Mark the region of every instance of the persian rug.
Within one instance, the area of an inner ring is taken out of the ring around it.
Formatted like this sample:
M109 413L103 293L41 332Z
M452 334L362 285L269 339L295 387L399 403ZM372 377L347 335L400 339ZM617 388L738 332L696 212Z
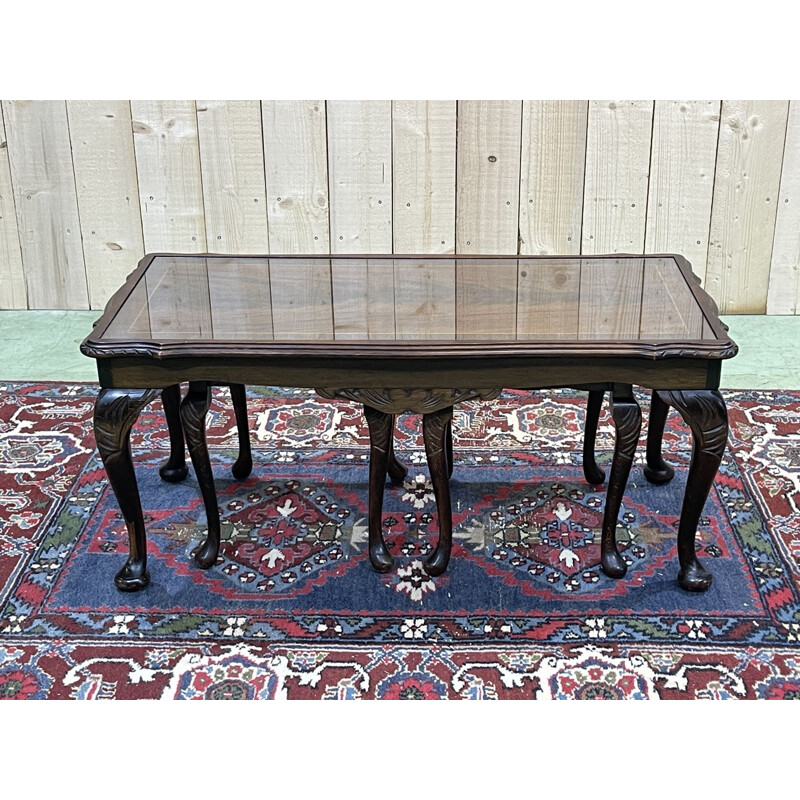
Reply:
M599 568L599 535L606 489L585 483L580 463L586 394L573 391L507 392L494 402L465 403L454 411L453 555L447 574L432 580L420 566L439 532L417 416L400 417L396 450L410 470L403 487L386 486L383 525L397 564L389 574L374 573L366 557L368 432L360 409L352 404L321 401L310 390L248 390L254 473L241 483L229 474L238 447L230 397L217 389L209 414L208 436L222 516L223 540L219 562L206 572L196 568L190 555L205 533L204 507L192 472L182 485L163 484L157 472L169 449L166 425L158 402L144 410L131 438L148 533L150 587L136 594L119 593L112 580L127 554L127 534L94 444L91 421L96 388L90 384L0 384L0 698L318 698L323 699L800 698L800 393L770 391L726 392L731 426L730 444L699 526L698 553L715 578L708 593L690 594L677 586L676 531L690 452L689 430L673 411L665 435L665 455L677 470L671 484L652 487L642 477L643 441L624 497L617 537L629 567L626 578L609 580ZM598 436L598 461L608 469L613 448L613 424L604 409Z

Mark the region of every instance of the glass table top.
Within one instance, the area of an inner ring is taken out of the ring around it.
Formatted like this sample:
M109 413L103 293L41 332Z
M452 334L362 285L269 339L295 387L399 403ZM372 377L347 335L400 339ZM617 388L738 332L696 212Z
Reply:
M94 341L231 342L396 341L611 341L644 340L656 341L713 340L717 338L699 300L675 258L664 256L483 258L467 257L309 257L155 256Z

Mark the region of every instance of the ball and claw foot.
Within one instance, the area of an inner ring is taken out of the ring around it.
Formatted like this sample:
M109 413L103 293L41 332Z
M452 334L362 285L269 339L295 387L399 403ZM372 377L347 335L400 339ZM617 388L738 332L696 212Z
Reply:
M622 556L615 550L602 553L601 564L602 570L608 577L617 579L623 577L627 571L627 564Z
M386 573L390 571L394 564L394 560L385 543L385 541L375 545L370 545L369 552L369 558L373 568L380 573Z
M129 592L134 592L139 591L147 587L150 581L150 575L146 568L142 562L132 562L128 561L116 574L114 580L115 585L120 591Z
M693 592L704 592L712 585L713 579L712 574L697 560L695 560L686 567L680 570L678 577L679 584L683 589Z
M447 568L450 558L450 548L437 548L423 561L423 570L430 576L435 577L443 574Z

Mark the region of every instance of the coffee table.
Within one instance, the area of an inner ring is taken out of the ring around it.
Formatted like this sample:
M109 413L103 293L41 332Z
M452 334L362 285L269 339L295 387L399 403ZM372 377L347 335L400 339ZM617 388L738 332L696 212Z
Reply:
M423 435L439 515L440 541L425 563L430 575L442 574L450 557L451 520L448 479L452 465L451 418L456 402L495 398L502 389L585 388L596 399L609 390L616 436L601 537L602 568L609 577L623 577L627 568L615 542L617 516L641 430L641 414L632 385L653 389L646 476L655 483L670 480L673 470L660 459L661 435L669 406L677 408L692 431L694 446L678 531L679 583L686 590L703 591L713 579L696 558L694 541L699 518L727 443L726 405L718 390L721 361L737 353L712 299L700 287L687 261L679 255L535 256L247 256L148 254L109 303L81 350L97 360L100 389L93 418L97 445L128 529L130 552L114 583L122 590L139 590L148 584L145 529L129 444L130 431L142 407L167 388L188 380L190 386L179 412L208 513L210 533L194 558L205 569L215 562L219 546L218 513L204 431L212 384L238 384L312 388L325 398L343 398L363 404L370 432L369 556L374 568L385 572L393 563L381 533L382 493L392 455L393 416L408 411L423 414Z

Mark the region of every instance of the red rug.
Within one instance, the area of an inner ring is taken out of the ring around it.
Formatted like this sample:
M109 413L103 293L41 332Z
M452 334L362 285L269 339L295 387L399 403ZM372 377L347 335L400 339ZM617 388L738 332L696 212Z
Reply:
M629 567L626 578L611 581L599 569L598 537L605 490L583 482L580 453L585 395L575 392L507 393L493 403L469 403L455 410L454 557L444 577L430 579L420 563L435 542L437 526L417 417L402 417L396 450L411 470L403 488L387 487L383 523L397 565L388 575L375 574L366 560L367 430L356 406L318 401L309 391L254 390L249 397L255 469L241 484L229 476L237 442L230 400L219 390L209 416L209 438L223 521L223 545L218 563L206 573L194 567L190 554L205 531L203 508L193 474L181 485L164 484L157 475L169 445L159 405L144 410L132 439L148 532L150 587L134 595L117 592L112 581L128 550L125 529L94 446L90 423L96 387L85 385L5 384L0 403L0 698L468 698L800 698L800 392L726 392L731 426L730 445L699 527L699 555L715 576L711 590L696 596L678 588L675 536L690 449L689 434L677 414L670 414L665 440L666 456L677 468L676 478L664 488L649 485L635 464L621 512L618 539ZM610 464L614 429L604 413L597 442L600 465Z

